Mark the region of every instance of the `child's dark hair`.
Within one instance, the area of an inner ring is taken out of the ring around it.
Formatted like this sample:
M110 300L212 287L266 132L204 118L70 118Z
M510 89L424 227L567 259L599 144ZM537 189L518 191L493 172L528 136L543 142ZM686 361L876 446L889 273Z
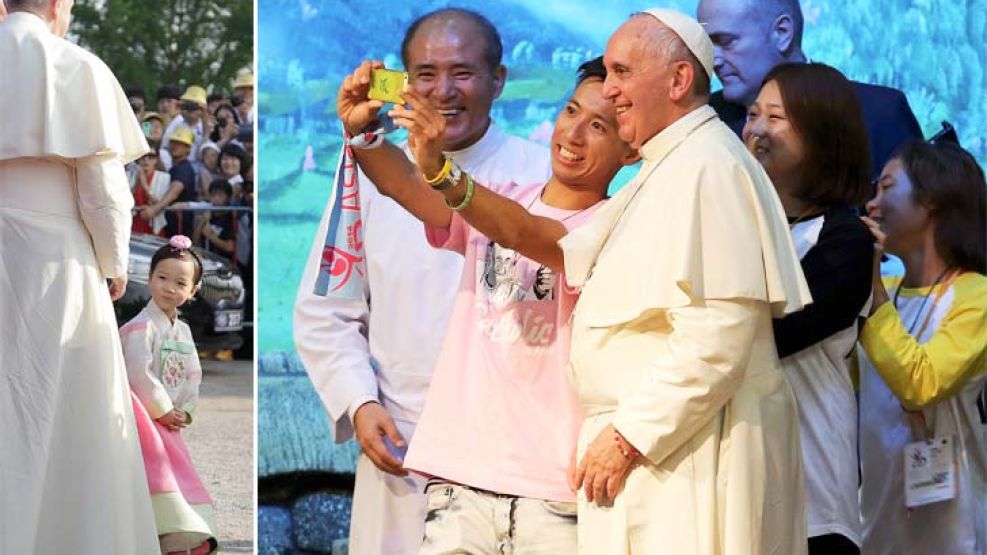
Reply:
M162 260L169 259L176 259L184 261L191 261L193 265L193 285L197 285L201 279L203 271L202 262L192 249L191 244L191 240L184 236L180 235L176 235L170 239L169 243L163 246L156 251L152 257L149 272L149 277L154 271L156 267Z
M233 194L233 189L230 183L224 179L215 179L210 184L208 188L208 193L211 195L218 192L225 193L228 198L232 198Z

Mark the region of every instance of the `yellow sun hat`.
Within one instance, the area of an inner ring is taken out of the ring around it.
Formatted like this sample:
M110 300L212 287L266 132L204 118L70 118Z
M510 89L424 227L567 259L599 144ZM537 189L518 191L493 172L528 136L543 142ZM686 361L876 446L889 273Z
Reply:
M245 72L238 74L231 87L235 90L239 88L254 88L255 84L254 79L254 74L251 72Z
M197 85L193 85L188 87L180 99L183 101L191 101L204 107L207 105L207 93L203 87Z
M183 143L189 146L193 145L195 141L195 137L193 132L188 126L180 126L175 129L170 137L170 141Z

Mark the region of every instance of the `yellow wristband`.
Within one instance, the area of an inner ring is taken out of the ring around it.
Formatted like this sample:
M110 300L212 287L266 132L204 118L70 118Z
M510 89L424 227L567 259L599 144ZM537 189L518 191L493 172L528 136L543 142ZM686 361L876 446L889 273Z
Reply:
M440 171L435 178L430 178L423 173L422 175L428 185L433 185L437 184L441 181L448 177L452 167L452 161L450 158L446 157L443 165Z

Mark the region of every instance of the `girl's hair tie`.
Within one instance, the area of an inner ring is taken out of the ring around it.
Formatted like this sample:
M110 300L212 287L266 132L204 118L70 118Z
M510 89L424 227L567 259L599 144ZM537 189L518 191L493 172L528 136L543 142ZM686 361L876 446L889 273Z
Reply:
M186 236L182 235L175 235L170 238L169 242L169 246L176 250L187 250L192 247L192 243L191 239Z

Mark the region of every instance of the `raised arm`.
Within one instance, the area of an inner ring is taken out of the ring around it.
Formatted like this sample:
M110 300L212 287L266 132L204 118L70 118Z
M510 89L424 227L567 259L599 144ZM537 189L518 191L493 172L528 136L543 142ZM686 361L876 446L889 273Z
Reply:
M420 177L420 173L415 166L400 149L387 141L381 146L371 149L353 148L354 156L363 171L382 194L393 199L411 214L428 225L447 229L451 220L451 211L445 204L441 195L426 184ZM368 99L371 69L383 68L383 63L366 61L344 79L337 100L337 113L348 135L356 136L375 120L383 102Z
M446 206L454 206L470 225L503 247L511 249L556 271L563 271L563 257L558 242L567 232L563 224L556 220L531 214L523 206L492 191L463 174L457 181L440 182L438 193ZM445 118L431 107L424 98L413 91L405 91L404 96L410 107L395 106L391 113L397 125L407 128L409 133L409 146L420 168L419 181L424 187L433 188L424 183L424 178L434 179L445 171L447 160L442 151L442 141L445 131Z
M930 339L921 343L906 330L893 303L883 302L866 321L861 330L860 343L883 380L906 409L917 410L930 406L949 398L977 376L982 374L987 363L987 308L983 303L987 290L982 281L975 284L964 282L953 285L964 294L956 294L955 299L944 319Z

